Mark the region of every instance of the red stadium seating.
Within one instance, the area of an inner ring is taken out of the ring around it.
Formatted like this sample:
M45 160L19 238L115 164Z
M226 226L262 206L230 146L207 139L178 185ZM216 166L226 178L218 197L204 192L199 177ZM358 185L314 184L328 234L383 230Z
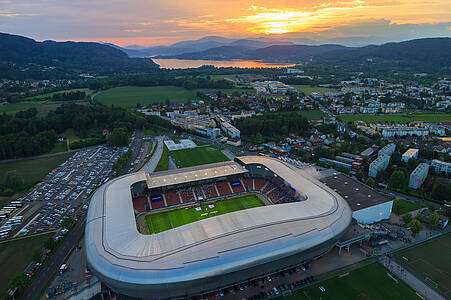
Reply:
M147 204L147 198L145 197L141 197L132 200L134 209L138 212L142 212L145 211L145 204Z
M247 190L250 191L254 190L253 185L253 178L245 178L242 180Z
M224 182L220 182L216 183L217 188L219 192L220 196L224 196L232 193L231 189L230 188L229 183L226 181L222 181Z
M205 195L207 199L214 198L219 196L214 185L204 185L202 188Z
M158 202L153 202L151 203L152 209L156 209L160 208L165 207L165 205L164 201L160 201Z
M262 178L256 178L254 179L255 185L255 190L261 190L264 186L266 184L267 180Z
M194 195L192 189L185 189L180 191L180 195L183 203L187 203L190 202L195 201Z
M168 206L180 204L181 203L180 200L178 193L175 191L166 191L165 194L166 202Z

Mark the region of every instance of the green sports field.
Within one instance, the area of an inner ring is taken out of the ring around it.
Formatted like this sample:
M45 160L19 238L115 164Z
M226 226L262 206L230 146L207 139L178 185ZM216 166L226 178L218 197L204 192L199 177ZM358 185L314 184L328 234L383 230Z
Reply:
M206 146L208 147L197 147L195 148L170 151L170 154L178 167L182 168L218 162L228 161L229 159L218 149L214 147Z
M341 278L336 277L308 287L297 291L291 295L280 299L295 300L301 299L346 300L352 299L371 300L379 300L393 299L397 300L408 299L420 299L416 294L409 286L394 275L390 273L393 279L387 275L389 273L384 267L377 263L373 263L365 267L349 272L350 274ZM321 295L320 286L324 287L325 291Z
M146 105L156 103L164 103L167 99L171 102L184 102L195 99L198 91L220 91L224 93L232 93L236 91L241 92L249 92L249 89L197 89L189 90L182 87L170 86L140 87L129 86L124 87L119 87L110 89L102 92L95 96L95 99L106 105L114 104L115 106L126 107L134 106L137 104Z
M442 122L451 122L451 114L442 113L444 114L422 114L400 115L362 115L340 116L338 117L341 121L346 122L353 122L357 120L361 120L362 121L371 123L384 122L407 123L415 121L422 121L427 123Z
M244 196L215 202L213 208L209 208L208 205L202 205L200 211L197 211L194 207L178 209L155 214L146 215L146 221L150 234L158 233L164 231L204 219L232 212L265 205L256 195L249 195ZM212 212L216 211L216 213Z
M449 259L449 253L451 253L451 232L445 235L425 242L398 252L394 254L395 259L407 269L415 274L430 286L435 288L437 283L437 289L449 299L451 298L451 259Z

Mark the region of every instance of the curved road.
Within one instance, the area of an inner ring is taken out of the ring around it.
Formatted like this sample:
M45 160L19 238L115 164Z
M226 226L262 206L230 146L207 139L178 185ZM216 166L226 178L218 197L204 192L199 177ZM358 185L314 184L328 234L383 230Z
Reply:
M160 135L158 138L157 136L157 148L154 154L149 160L142 168L141 171L143 171L147 173L152 173L155 169L162 155L163 151L163 139Z

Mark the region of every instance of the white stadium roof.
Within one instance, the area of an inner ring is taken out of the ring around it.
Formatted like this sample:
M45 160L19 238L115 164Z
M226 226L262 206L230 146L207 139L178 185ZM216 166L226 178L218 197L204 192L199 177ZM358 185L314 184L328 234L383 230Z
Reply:
M161 179L179 175L148 175L144 173L136 173L123 176L110 181L98 189L91 199L86 225L86 249L88 262L93 272L109 285L136 295L148 295L139 294L138 290L167 287L175 287L179 284L238 271L266 262L289 256L322 244L342 234L351 222L351 211L343 198L299 169L295 169L276 159L257 156L237 158L245 164L260 164L278 174L308 198L304 201L266 206L238 211L188 224L152 235L145 235L138 232L130 192L131 185L140 181L146 181L150 187L161 187L165 181ZM219 170L224 167L204 167L205 170L189 171L185 174L207 173L211 176L211 170Z

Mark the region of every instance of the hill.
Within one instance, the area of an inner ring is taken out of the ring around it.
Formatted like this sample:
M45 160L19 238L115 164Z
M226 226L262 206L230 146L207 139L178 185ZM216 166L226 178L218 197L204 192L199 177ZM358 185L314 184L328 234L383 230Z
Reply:
M395 69L402 68L414 68L418 70L431 71L451 67L451 56L448 54L451 53L451 38L424 38L395 43L387 43L379 46L371 45L359 48L351 48L346 51L341 50L328 52L317 56L313 61L316 63L326 63L340 65L347 65L351 64L360 66L365 65L372 66L376 66L380 68L391 68Z
M49 41L39 42L22 36L0 33L0 60L2 64L0 71L13 72L19 70L28 69L37 65L46 67L47 71L52 70L48 67L56 68L60 71L68 73L73 72L91 72L96 73L103 72L135 70L145 70L159 66L150 59L144 59L130 58L122 51L109 46L97 43L85 42L61 42ZM32 76L33 72L25 72Z

